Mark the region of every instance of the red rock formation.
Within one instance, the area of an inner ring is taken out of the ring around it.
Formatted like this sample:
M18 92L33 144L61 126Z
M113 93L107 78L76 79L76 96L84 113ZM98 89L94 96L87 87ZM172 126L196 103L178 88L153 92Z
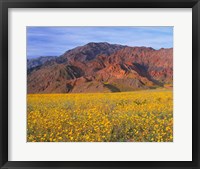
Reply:
M158 87L162 87L166 84L172 84L173 80L173 48L156 50L152 48L142 47L130 47L118 45L113 45L106 43L90 43L84 46L76 48L66 52L58 58L46 62L41 66L28 70L28 76L27 81L28 93L57 93L80 92L113 92L137 90L154 88Z

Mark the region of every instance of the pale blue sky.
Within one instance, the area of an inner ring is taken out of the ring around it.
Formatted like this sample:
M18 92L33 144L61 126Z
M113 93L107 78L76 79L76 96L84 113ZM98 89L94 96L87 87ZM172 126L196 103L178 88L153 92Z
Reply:
M173 27L27 27L27 58L35 58L41 56L57 56L61 55L66 51L75 47L84 45L90 42L107 42L113 44L118 44L132 46L142 46L151 47L155 49L165 48L169 48L173 47Z

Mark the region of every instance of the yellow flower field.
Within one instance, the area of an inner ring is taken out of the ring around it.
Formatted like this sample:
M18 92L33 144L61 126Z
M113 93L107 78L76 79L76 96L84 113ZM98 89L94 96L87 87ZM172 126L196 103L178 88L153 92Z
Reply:
M173 94L171 90L149 90L147 91L128 92L116 93L102 93L68 94L28 94L27 103L27 141L30 142L173 142Z

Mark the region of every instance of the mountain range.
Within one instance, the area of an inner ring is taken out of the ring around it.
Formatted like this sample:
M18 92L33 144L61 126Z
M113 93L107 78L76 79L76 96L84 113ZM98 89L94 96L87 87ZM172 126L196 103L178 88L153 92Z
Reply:
M60 56L56 57L55 56L41 57L34 59L27 59L27 93L65 93L110 92L118 92L139 90L160 88L163 87L172 87L173 81L173 48L163 49L156 50L150 47L134 47L112 44L106 42L96 43L92 42L85 45L67 51Z

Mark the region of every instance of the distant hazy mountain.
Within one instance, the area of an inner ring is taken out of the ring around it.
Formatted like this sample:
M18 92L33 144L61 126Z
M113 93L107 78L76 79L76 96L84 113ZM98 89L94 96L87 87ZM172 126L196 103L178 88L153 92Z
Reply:
M27 69L31 69L35 67L43 65L44 63L51 60L57 58L54 56L42 56L38 58L28 59L27 62Z
M66 93L71 92L75 93L84 92L113 92L128 91L163 87L165 84L172 85L173 77L173 48L156 50L148 47L131 47L111 44L104 42L106 43L89 43L83 46L69 50L59 57L43 57L36 61L28 61L28 93Z

